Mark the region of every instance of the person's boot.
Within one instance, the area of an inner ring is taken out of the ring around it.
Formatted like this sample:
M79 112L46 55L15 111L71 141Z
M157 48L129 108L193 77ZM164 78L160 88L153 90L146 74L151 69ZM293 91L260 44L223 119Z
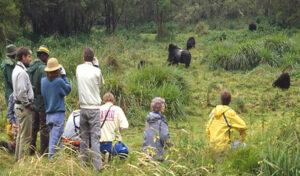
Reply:
M15 151L12 143L5 141L0 141L0 147L3 147L8 150L8 152L12 154L13 152L14 154L14 150Z

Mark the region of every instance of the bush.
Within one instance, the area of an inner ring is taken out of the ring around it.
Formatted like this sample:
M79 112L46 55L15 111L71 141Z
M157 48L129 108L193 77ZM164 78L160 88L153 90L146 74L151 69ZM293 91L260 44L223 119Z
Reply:
M199 35L205 35L209 33L209 26L205 24L206 23L199 21L201 22L198 22L195 28L195 33Z
M299 63L299 55L297 51L291 44L286 36L286 35L279 34L279 35L268 36L261 39L252 39L242 43L238 44L229 40L225 42L218 43L212 46L208 55L209 62L210 64L210 68L215 69L218 67L224 68L226 70L248 70L252 69L260 64L267 64L273 67L287 66ZM245 35L250 38L257 38L254 36L249 36Z
M266 49L276 52L281 58L283 55L283 54L290 51L290 47L287 39L274 37L272 38L266 39L264 42L264 46Z
M129 78L127 82L127 92L131 97L131 108L135 106L146 111L150 111L150 106L151 100L155 97L163 97L166 101L166 109L165 113L167 118L178 119L184 119L185 117L183 106L187 104L189 100L189 89L187 83L186 78L183 77L184 73L178 69L173 67L146 66L144 69L137 71L131 72Z
M227 70L246 70L251 69L258 65L259 63L259 58L258 54L254 45L250 43L245 43L247 44L241 45L237 50L236 48L231 46L229 47L225 45L218 45L212 49L211 54L208 56L212 59L210 59L210 67L214 69L220 66L221 67Z

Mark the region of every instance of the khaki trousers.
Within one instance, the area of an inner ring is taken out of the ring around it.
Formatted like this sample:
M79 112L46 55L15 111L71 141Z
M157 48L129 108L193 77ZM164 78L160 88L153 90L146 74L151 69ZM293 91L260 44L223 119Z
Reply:
M26 110L24 105L20 104L15 104L14 108L16 115L18 119L18 132L16 142L15 158L16 160L17 161L24 157L24 153L29 154L29 149L31 140L32 126L32 113L30 110L29 112Z

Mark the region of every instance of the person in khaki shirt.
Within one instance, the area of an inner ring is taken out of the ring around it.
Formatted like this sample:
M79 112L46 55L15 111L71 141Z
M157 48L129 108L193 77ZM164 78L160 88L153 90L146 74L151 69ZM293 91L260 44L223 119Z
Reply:
M103 100L105 104L100 107L101 127L100 147L100 151L104 154L105 154L105 161L107 162L110 156L118 155L121 159L126 158L129 152L129 150L127 146L122 142L122 138L120 132L125 129L128 129L129 124L128 123L127 119L122 109L118 106L114 105L114 100L115 102L114 95L111 93L107 93L103 96Z
M31 55L32 53L30 49L23 47L19 47L16 53L18 61L12 73L13 95L15 100L15 104L14 108L18 121L18 132L17 136L16 143L15 157L17 161L21 159L28 150L30 146L31 136L32 112L34 109L34 105L32 104L34 97L32 86L29 77L27 73L27 69L30 65L31 59Z

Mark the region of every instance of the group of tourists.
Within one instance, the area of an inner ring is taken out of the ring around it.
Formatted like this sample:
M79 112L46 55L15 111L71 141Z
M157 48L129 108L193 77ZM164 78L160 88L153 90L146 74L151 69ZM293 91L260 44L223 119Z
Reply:
M101 106L100 88L105 82L98 64L98 60L94 55L93 49L89 48L85 49L83 56L83 63L77 66L76 73L79 101L79 109L72 112L65 125L65 98L71 91L71 86L68 80L66 71L56 58L49 58L50 52L49 48L44 45L40 46L37 51L37 58L31 62L32 52L29 48L23 47L18 48L13 44L6 46L6 57L0 65L4 75L5 93L6 103L8 107L7 116L7 126L8 142L1 141L0 145L8 149L11 153L15 153L15 159L18 161L23 158L25 154L36 154L37 150L36 142L38 131L40 131L40 146L39 151L40 155L48 154L49 159L52 159L63 146L64 143L69 143L72 147L77 148L80 152L80 158L83 164L89 163L90 153L92 153L92 159L95 170L102 170L102 158L100 153L104 154L104 161L108 162L112 156L118 155L122 160L127 157L129 153L129 147L124 144L120 133L129 127L127 119L123 111L119 106L115 105L115 98L113 94L108 92L104 94L103 99L104 104ZM223 151L241 146L245 146L246 132L247 128L244 122L229 105L231 100L231 93L226 90L221 93L221 100L222 104L213 109L210 115L206 130L209 138L210 147L216 151ZM163 115L165 108L165 99L156 96L152 101L150 106L152 111L147 115L146 120L145 129L143 135L143 144L142 149L150 158L161 161L165 160L166 149L173 145L169 140L169 129L166 119ZM239 130L241 138L235 142L233 136L233 129Z

